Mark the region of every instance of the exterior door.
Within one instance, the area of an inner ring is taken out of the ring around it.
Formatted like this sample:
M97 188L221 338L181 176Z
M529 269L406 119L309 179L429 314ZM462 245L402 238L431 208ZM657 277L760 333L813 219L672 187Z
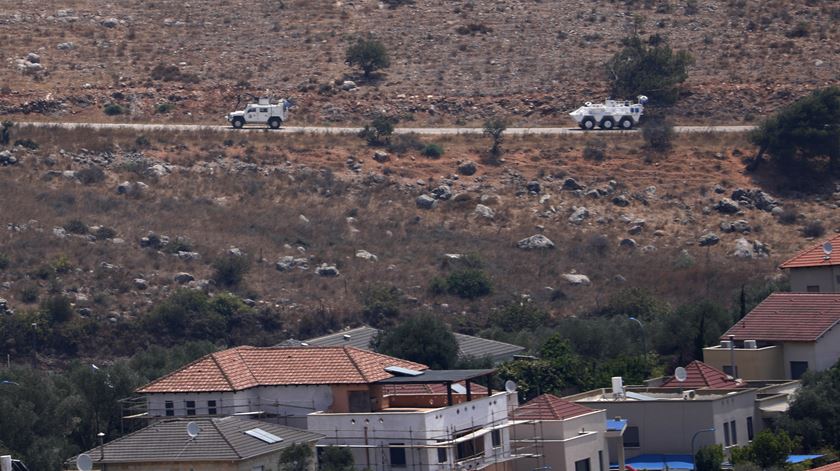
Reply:
M808 361L791 361L790 364L791 379L797 380L801 378L808 368Z

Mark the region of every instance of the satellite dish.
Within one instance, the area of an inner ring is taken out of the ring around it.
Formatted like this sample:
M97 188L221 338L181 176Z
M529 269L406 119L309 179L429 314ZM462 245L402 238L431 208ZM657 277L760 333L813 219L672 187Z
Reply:
M824 253L826 256L830 256L833 250L833 247L831 243L831 242L826 241L823 245L823 249Z
M517 386L515 382L511 380L507 380L505 383L504 387L506 392L511 393L516 392L517 388Z
M680 382L684 382L687 378L687 373L684 367L677 367L674 372L674 376L676 380Z
M197 423L195 422L189 422L187 425L187 434L190 438L194 439L199 435L200 429Z
M76 463L77 469L80 471L91 471L93 465L93 461L90 455L84 453L77 456Z

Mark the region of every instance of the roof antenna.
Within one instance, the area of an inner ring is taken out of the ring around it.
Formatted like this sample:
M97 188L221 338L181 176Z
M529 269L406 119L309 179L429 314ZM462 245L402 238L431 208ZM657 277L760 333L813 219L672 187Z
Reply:
M822 248L824 253L823 260L828 260L831 258L832 250L833 252L833 247L830 241L828 241L823 244Z

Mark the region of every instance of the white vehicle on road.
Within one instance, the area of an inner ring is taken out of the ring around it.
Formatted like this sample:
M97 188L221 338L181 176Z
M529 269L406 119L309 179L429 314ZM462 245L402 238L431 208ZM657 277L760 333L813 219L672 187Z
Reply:
M606 130L618 129L629 130L638 124L644 111L644 105L648 100L646 96L640 95L637 102L606 99L604 103L593 103L589 102L569 114L583 130L593 130L596 126Z
M259 124L266 125L272 129L278 129L287 117L288 111L291 105L289 101L285 100L273 101L268 98L259 98L257 103L251 103L246 106L244 110L236 111L228 114L224 117L235 129L240 129L247 124Z

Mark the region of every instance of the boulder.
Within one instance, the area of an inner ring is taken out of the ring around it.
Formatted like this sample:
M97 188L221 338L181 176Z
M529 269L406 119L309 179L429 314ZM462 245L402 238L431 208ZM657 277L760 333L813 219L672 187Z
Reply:
M6 150L1 152L0 153L0 165L7 166L18 164L18 160L10 151Z
M480 202L485 205L495 205L500 204L501 200L500 196L495 194L482 194L480 198Z
M421 209L429 210L434 208L436 204L436 199L429 195L424 194L416 198L415 202L417 207Z
M541 192L541 186L539 182L535 180L531 181L530 181L526 184L526 188L530 193L537 194Z
M378 151L375 151L373 156L373 160L380 163L384 163L390 160L390 155L386 152L380 150L376 150Z
M142 278L137 278L133 280L133 282L136 290L144 290L148 288L148 281Z
M617 195L612 199L612 203L617 206L622 207L626 207L630 205L630 202L628 198L623 195Z
M64 43L60 43L57 45L57 49L62 50L70 50L74 48L75 47L74 43L70 42L62 42Z
M582 190L585 188L577 182L574 178L570 177L569 177L567 178L566 178L563 184L563 188L567 190Z
M291 269L298 268L304 270L308 269L308 263L307 259L303 258L296 258L292 256L284 256L276 263L275 268L279 271L283 272L293 270Z
M489 207L482 204L477 204L475 210L475 214L480 217L485 219L489 219L491 220L495 218L495 213L492 208Z
M630 227L627 232L631 235L638 235L642 232L643 228L643 226L637 224Z
M700 247L702 247L715 245L719 243L720 239L716 234L712 233L707 233L700 237L698 241Z
M435 199L444 200L449 200L452 196L451 188L446 185L442 185L432 190L432 194Z
M40 63L41 59L39 55L31 52L27 54L26 59L29 62L34 64L36 63Z
M620 247L629 248L636 248L638 244L637 243L634 239L630 238L625 238L620 241L619 245Z
M739 204L731 199L727 198L722 198L715 204L714 209L721 213L726 214L733 214L737 213L740 209Z
M377 261L379 258L375 255L365 250L356 250L355 257L358 258L370 261Z
M195 280L195 278L192 274L185 272L179 272L181 273L177 273L174 277L174 281L178 283L183 284L188 283Z
M552 241L545 236L541 234L537 234L530 237L521 240L517 242L517 247L521 249L527 250L544 249L552 249L556 246Z
M477 170L477 166L475 162L469 160L459 164L457 168L457 172L462 175L470 176L475 174Z
M735 241L735 246L733 251L731 255L737 258L753 258L753 248L751 243L747 239L743 238L740 238Z
M118 26L120 21L116 18L107 18L101 22L101 26L108 28L114 28Z
M325 263L320 264L315 270L316 274L323 277L336 277L340 274L337 268L333 265L329 265Z
M580 224L591 215L586 207L581 206L574 209L573 213L568 218L569 222L576 224Z
M200 259L200 255L198 252L188 251L178 251L176 255L179 259L187 261L196 260Z
M561 274L561 278L568 282L569 284L574 285L590 285L591 282L587 275L571 273Z
M353 81L349 80L346 80L342 82L341 87L342 90L347 91L353 90L357 88L357 84Z

